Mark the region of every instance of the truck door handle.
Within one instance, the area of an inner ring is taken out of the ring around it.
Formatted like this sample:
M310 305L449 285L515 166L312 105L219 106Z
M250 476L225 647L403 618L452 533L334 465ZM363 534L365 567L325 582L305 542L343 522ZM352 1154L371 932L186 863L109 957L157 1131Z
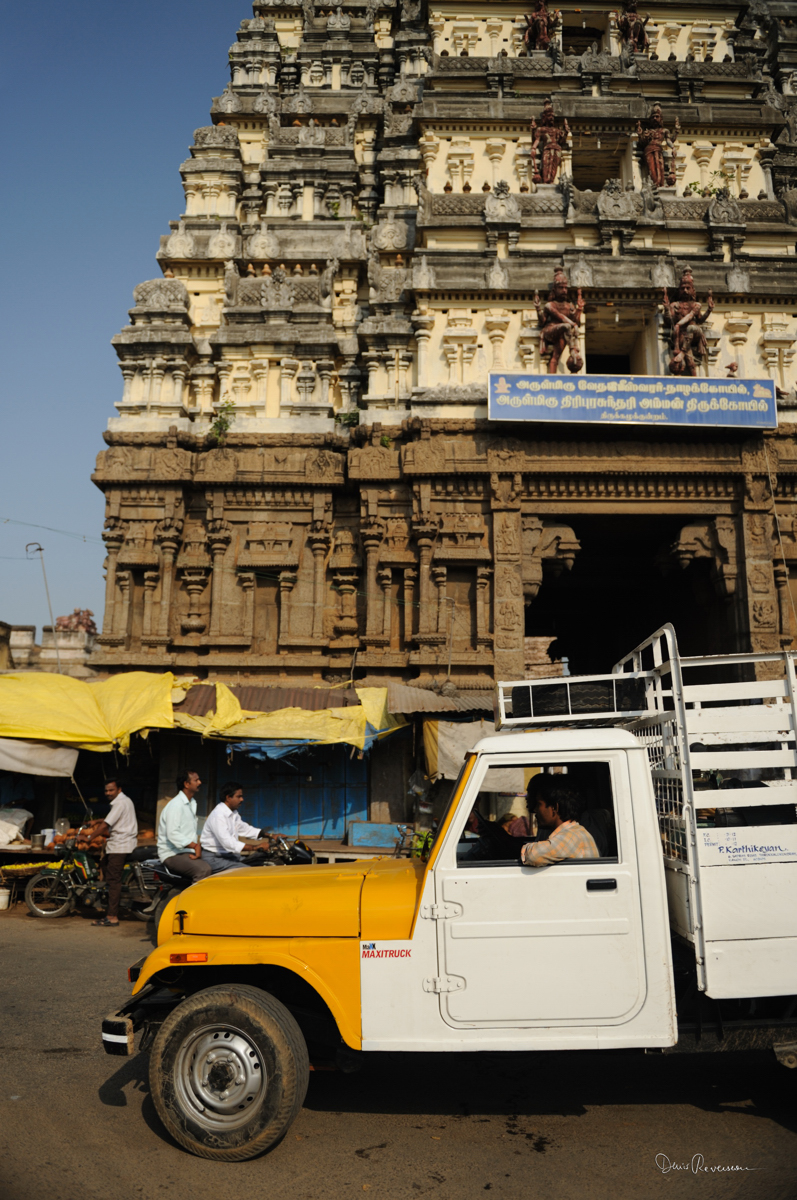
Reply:
M601 891L616 890L617 886L617 881L612 878L602 878L600 879L588 879L586 886L588 891Z

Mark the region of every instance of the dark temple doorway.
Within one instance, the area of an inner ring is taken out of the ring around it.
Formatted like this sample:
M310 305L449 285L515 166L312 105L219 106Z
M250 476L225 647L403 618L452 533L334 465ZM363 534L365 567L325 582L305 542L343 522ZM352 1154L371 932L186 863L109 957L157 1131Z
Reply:
M567 658L571 674L590 674L610 671L613 664L667 622L674 624L681 653L690 655L736 651L732 604L718 594L710 575L711 562L699 559L684 569L669 552L690 516L677 517L637 516L563 517L573 529L581 545L572 570L544 576L539 593L526 610L526 636L556 636L549 652L552 658Z

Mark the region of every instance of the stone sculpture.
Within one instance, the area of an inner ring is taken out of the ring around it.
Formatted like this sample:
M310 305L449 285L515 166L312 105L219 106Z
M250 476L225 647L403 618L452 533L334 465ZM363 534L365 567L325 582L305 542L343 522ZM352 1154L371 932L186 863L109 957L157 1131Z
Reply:
M707 353L706 338L701 326L706 322L714 307L712 292L708 292L706 313L701 313L701 304L697 301L691 268L686 267L682 273L677 301L670 302L667 287L663 291L663 303L665 320L671 327L670 343L671 351L669 370L672 375L697 376L697 360L702 361Z
M581 289L577 288L577 300L575 305L568 300L569 286L567 276L562 268L557 268L547 303L542 306L538 291L534 292L534 303L540 328L540 339L539 348L541 357L549 355L547 373L557 374L558 365L565 348L569 349L567 367L573 374L583 368L583 360L578 350L577 335L584 307Z
M673 136L664 125L663 114L660 104L655 104L644 129L641 122L637 120L637 135L638 143L644 157L652 183L655 187L672 186L675 182L675 175L672 166L672 158L676 141L680 132L680 123L676 116ZM664 149L667 145L671 157L670 170L666 169Z
M536 0L535 7L532 14L524 14L526 25L523 35L523 44L527 53L533 50L547 51L561 18L559 10L550 13L544 0Z
M648 13L643 21L638 14L636 0L629 0L624 5L624 10L617 22L618 29L624 44L634 53L645 53L648 49L650 40L646 32L646 26L651 17Z
M558 129L555 124L556 118L551 100L547 99L544 103L539 126L533 117L531 122L532 144L531 155L534 166L534 183L550 184L554 182L561 163L562 153L570 134L570 130L567 120L563 120L563 129Z
M93 618L94 614L91 610L75 608L70 615L56 617L55 626L56 631L85 632L96 637L97 628Z

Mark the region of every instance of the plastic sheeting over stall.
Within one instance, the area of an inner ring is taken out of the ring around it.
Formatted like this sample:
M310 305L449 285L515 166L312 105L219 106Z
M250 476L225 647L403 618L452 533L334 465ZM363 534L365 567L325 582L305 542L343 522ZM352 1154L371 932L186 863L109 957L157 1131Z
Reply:
M75 748L102 751L112 750L116 746L126 753L132 733L151 727L174 728L171 695L175 680L171 673L156 675L146 672L127 672L98 683L90 683L62 675L31 672L0 674L0 738L31 739L67 744Z

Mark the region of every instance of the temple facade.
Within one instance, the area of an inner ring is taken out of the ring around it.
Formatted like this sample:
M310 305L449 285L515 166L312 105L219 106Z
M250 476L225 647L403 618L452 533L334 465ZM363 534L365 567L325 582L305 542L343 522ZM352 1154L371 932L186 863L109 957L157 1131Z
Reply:
M797 635L793 582L797 568L797 32L789 3L652 2L643 17L632 2L616 14L589 0L554 11L538 0L527 15L494 0L351 0L340 6L256 0L229 53L230 77L181 165L186 209L159 240L157 277L136 286L128 323L114 340L123 380L93 479L106 496L106 596L103 629L89 663L94 669L165 668L219 680L391 677L428 686L450 678L462 692L533 673L602 670L665 621L673 621L685 653L791 648ZM488 420L489 371L773 381L778 391L778 430Z

